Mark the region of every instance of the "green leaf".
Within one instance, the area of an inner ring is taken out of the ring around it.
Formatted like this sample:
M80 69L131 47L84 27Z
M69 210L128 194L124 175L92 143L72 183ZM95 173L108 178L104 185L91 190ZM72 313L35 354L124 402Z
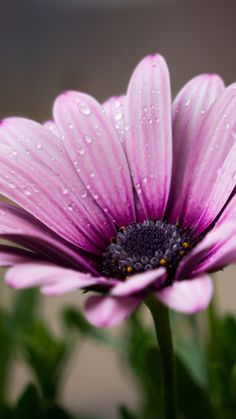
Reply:
M119 407L118 410L119 417L122 419L138 419L138 417L133 414L127 406L122 405L122 406Z
M36 388L33 384L29 384L26 389L25 389L16 406L14 414L14 418L17 419L24 419L33 417L35 419L40 419L44 418L42 404L40 399Z
M6 399L7 388L10 372L11 363L15 347L15 345L12 334L11 327L8 314L4 313L0 310L0 339L1 343L0 348L0 404L4 403Z
M24 338L26 333L28 332L35 320L39 303L39 295L38 290L34 289L28 289L30 290L19 291L16 293L14 301L13 306L11 317L12 332L14 333L15 339L19 339Z
M75 330L80 333L83 337L87 337L92 339L99 343L107 345L113 348L117 348L122 349L122 342L112 337L110 333L108 333L101 329L94 327L89 323L87 321L79 310L74 308L65 308L63 315L64 321L66 325L69 330Z
M193 378L181 360L178 357L176 361L177 369L177 381L178 401L179 407L184 419L194 419L205 418L210 419L214 417L213 413L207 394L206 390L198 385Z
M47 410L45 414L45 419L72 419L74 418L70 415L63 409L57 406L53 406L48 409Z
M0 406L0 418L3 419L15 419L14 413L12 409L9 406L2 404Z
M67 351L67 347L64 342L54 337L43 323L37 323L32 328L25 345L25 350L28 362L34 373L41 390L44 400L54 400L57 394L60 381L60 375Z
M234 317L229 315L226 315L222 322L221 331L221 336L222 344L224 352L224 359L230 367L236 362L236 322Z

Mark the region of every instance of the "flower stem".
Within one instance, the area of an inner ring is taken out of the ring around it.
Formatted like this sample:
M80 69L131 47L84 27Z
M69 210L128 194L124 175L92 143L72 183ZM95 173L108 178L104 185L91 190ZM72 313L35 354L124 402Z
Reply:
M158 342L159 346L161 362L163 385L164 397L165 419L177 419L177 406L176 383L176 379L175 364L171 331L170 321L169 316L169 310L164 306L153 296L149 296L146 300L146 304L150 310L154 323Z

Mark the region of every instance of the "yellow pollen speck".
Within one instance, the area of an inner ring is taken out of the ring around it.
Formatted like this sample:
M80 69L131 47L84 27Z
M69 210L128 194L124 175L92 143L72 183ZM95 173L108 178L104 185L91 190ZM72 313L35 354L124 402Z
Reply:
M162 258L161 258L159 262L161 266L165 266L167 263L166 259Z
M189 248L190 246L190 244L189 243L185 241L185 242L182 243L182 247L185 248Z
M182 256L186 253L184 251L180 251L179 254L181 256Z
M134 270L133 269L132 266L128 266L127 268L127 272L130 273Z

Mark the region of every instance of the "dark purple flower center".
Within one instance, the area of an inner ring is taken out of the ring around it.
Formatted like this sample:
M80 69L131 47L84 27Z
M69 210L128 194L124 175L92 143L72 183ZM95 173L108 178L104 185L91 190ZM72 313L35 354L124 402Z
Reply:
M103 254L102 269L102 275L109 277L114 277L124 279L128 276L151 269L155 269L161 266L165 266L168 272L168 276L172 277L181 258L190 250L192 241L191 232L187 229L181 229L177 224L175 225L159 220L152 221L146 220L141 223L133 223L125 227L121 227L117 233L116 237L112 238L111 242Z

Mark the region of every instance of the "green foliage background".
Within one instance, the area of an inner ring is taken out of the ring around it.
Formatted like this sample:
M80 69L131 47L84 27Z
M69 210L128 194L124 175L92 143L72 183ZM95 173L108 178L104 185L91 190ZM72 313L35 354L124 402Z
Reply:
M110 419L97 417L93 412L86 413L79 411L77 417L66 411L59 403L61 383L66 366L72 354L76 344L82 344L83 339L91 339L99 345L106 345L120 357L123 365L130 370L139 395L139 403L133 412L126 405L118 406L118 418L123 419L163 419L163 397L160 359L153 329L144 322L142 309L135 313L125 324L119 338L114 338L110 332L95 328L88 324L77 307L67 307L62 310L60 321L62 338L55 337L47 322L43 321L38 309L41 298L36 290L17 292L10 310L0 309L0 419L23 419L33 417L37 419ZM236 319L233 315L220 316L213 304L207 312L199 316L185 316L172 313L172 325L176 358L179 419L195 419L199 418L216 419L236 419ZM32 378L14 405L9 400L11 380L14 375L14 367L16 358L22 360L30 369Z

